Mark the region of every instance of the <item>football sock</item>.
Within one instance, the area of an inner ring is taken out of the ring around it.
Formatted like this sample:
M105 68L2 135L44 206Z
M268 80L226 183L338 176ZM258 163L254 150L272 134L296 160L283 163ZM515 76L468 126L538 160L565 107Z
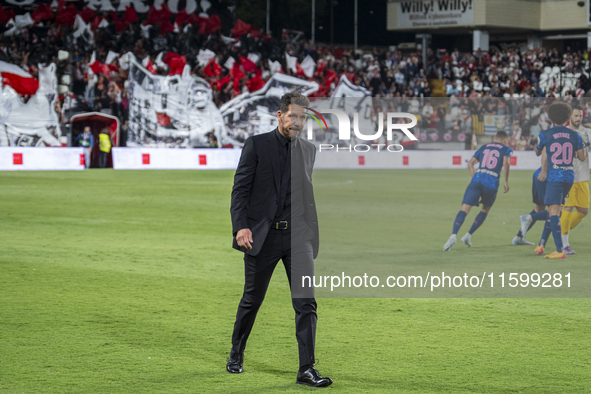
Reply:
M472 234L480 227L485 220L487 216L487 213L481 211L476 217L471 228L470 227L469 233Z
M569 246L569 234L562 234L561 236L563 247L565 247ZM562 227L562 224L561 225Z
M558 254L563 252L563 247L561 235L561 231L560 220L559 216L555 215L557 216L551 216L549 220L550 221L551 229L551 230L555 243Z
M551 228L550 221L549 219L545 221L544 228L542 235L539 245L544 246L545 246L546 243L550 235L551 231Z
M560 218L561 226L563 235L568 235L571 227L571 219L573 215L573 212L565 210L562 210Z
M572 213L570 223L570 229L574 229L582 220L586 215L578 211Z
M520 229L517 234L517 237L523 237L523 235L521 229ZM534 219L528 228L528 231L532 228L534 223L535 223L536 219ZM533 215L537 213L535 212L537 211L533 210L530 213L533 219Z
M457 234L464 221L467 214L463 211L459 211L454 222L453 231L452 235L453 234Z
M533 220L532 225L533 223L534 222L540 220L547 220L548 218L548 214L547 210L543 210L545 211L538 212L532 211L534 213L530 213L531 216Z

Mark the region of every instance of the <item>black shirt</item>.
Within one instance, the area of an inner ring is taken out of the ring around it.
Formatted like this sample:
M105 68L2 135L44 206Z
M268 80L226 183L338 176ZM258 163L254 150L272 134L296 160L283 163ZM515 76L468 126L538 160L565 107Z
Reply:
M278 199L278 204L283 205L283 209L278 208L275 218L276 221L291 221L292 216L296 217L304 214L303 197L301 185L295 189L292 195L292 186L294 186L294 179L301 179L301 177L294 177L291 168L292 160L288 153L290 144L292 148L298 143L297 139L293 142L285 138L276 128L275 132L280 165L280 195ZM298 165L298 172L300 170Z

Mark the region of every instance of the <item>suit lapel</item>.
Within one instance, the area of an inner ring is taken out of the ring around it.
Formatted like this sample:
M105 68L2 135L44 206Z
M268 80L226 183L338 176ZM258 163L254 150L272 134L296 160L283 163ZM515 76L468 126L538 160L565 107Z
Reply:
M298 165L296 172L307 179L311 179L310 176L311 165L310 156L308 151L304 145L304 141L300 138L297 142L291 154L295 155L292 164Z
M273 177L275 185L277 196L279 196L280 190L280 169L279 156L275 142L275 130L271 131L273 132L268 133L267 140L267 147L270 161L271 161L273 172Z

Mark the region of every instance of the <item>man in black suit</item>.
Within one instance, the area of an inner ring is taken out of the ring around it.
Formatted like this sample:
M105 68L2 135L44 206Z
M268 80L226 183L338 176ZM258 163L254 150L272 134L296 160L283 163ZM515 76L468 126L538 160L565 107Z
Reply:
M233 247L244 252L245 274L244 292L238 308L232 339L232 347L226 370L231 373L242 373L245 346L259 309L264 299L271 276L279 260L283 261L290 284L293 305L296 315L296 336L298 344L300 366L296 382L315 387L326 387L333 383L330 378L323 378L314 367L314 356L317 315L313 289L303 287L301 275L313 275L313 259L317 256L319 243L317 216L314 200L311 178L316 149L314 145L300 137L306 118L303 108L309 105L308 98L297 93L287 93L280 99L280 108L277 113L278 127L271 132L250 137L246 140L235 176L231 204L231 214L234 238Z

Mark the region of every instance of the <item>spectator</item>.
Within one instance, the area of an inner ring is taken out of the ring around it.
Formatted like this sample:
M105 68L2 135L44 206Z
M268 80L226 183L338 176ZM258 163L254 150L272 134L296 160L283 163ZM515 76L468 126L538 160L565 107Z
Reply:
M94 138L92 134L90 126L85 126L83 132L78 135L76 139L78 146L83 147L85 162L85 167L90 169L91 163L92 152L94 145Z
M99 135L99 168L106 168L107 164L108 154L110 153L112 145L112 138L109 133L107 128L103 128Z
M231 55L235 60L254 54L258 59L255 63L264 82L279 70L302 79L310 79L287 68L285 53L295 56L300 65L308 54L318 64L311 79L322 85L326 95L330 96L341 76L345 75L353 84L369 89L374 97L400 97L396 104L401 112L409 111L418 112L423 118L420 124L445 130L446 116L456 127L464 127L470 117L506 115L510 122L534 119L524 133L534 137L549 127L545 113L538 116L505 98L517 93L525 98L563 96L574 102L591 89L591 81L586 74L589 51L575 51L568 46L561 54L557 49L536 51L511 48L474 53L462 53L457 49L427 50L428 63L423 65L420 53L376 48L361 54L346 48L318 47L307 41L301 32L291 32L276 40L270 35L257 37L251 33L228 41L219 30L200 34L200 26L180 23L178 31L162 32L161 26L146 27L147 14L138 14L138 20L129 24L126 29L118 29L113 16L123 17L123 13L115 13L105 18L106 28L94 28L89 41L82 37L74 39L71 27L60 25L50 19L43 22L44 26L37 25L21 30L13 36L0 36L0 47L7 55L9 61L20 66L33 75L38 75L36 64L57 63L57 80L70 75L72 93L85 101L90 109L108 112L120 118L126 128L129 120L129 93L127 87L128 76L118 59L105 64L110 51L119 56L131 51L140 61L149 61L155 73L168 76L169 70L162 60L161 52L173 52L185 57L194 74L203 77L212 86L214 103L219 107L239 94L248 91L247 81L255 76L255 72L248 72L234 84L227 68L222 68L222 75L205 75L203 64L196 63L200 48L213 51L217 65L224 65ZM442 79L449 99L448 105L424 110L429 104L423 98L432 96L427 76ZM544 67L560 67L561 77L551 78L544 73ZM71 57L68 61L57 61L58 50L67 50ZM62 96L54 109L62 115L65 107ZM578 81L569 81L565 73L582 73ZM521 144L523 132L514 130L515 145ZM279 67L270 68L270 62L279 62ZM585 118L591 118L591 111L586 111ZM216 84L225 78L230 82ZM103 67L96 68L95 59Z
M206 133L206 135L205 135L208 141L210 149L211 148L217 148L218 146L218 140L215 134L215 129L212 129L211 132Z
M120 141L119 146L122 147L126 147L127 145L127 138L129 130L129 121L130 120L126 119L120 129L120 133L119 140Z
M520 141L517 141L515 150L520 151L525 151L527 146L527 140L525 136L523 135L522 134L519 140Z

